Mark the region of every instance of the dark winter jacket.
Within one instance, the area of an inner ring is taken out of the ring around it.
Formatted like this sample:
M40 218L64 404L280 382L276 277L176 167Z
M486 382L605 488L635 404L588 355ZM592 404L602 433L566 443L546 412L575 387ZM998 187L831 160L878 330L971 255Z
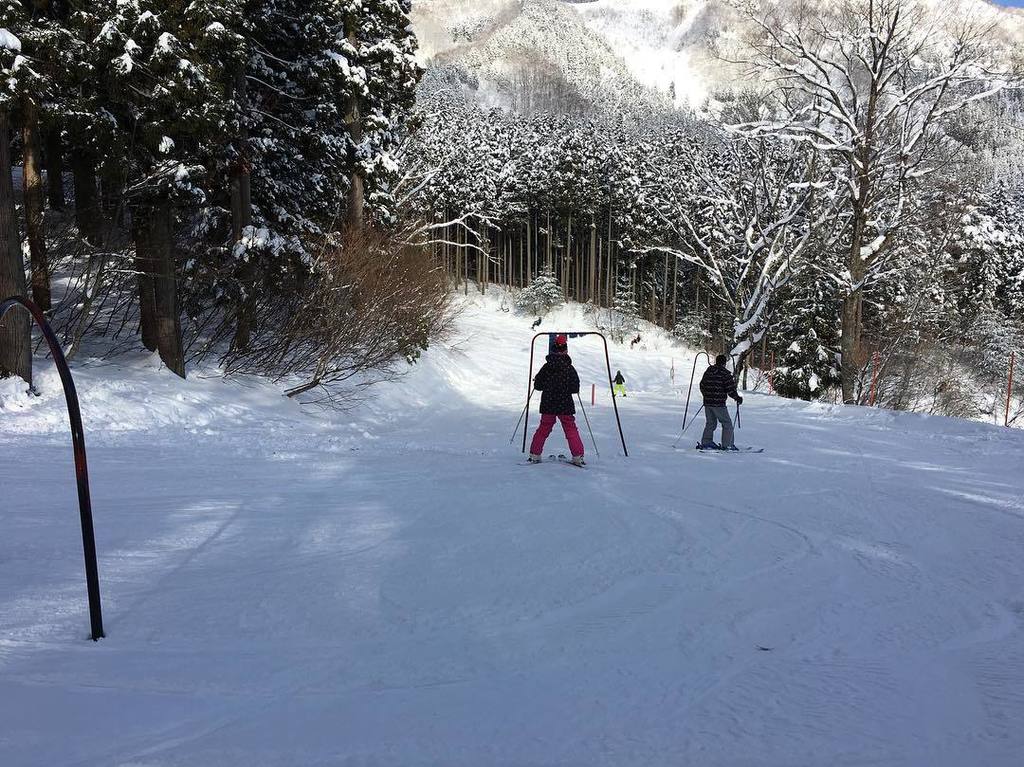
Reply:
M616 375L615 380L614 378L614 383L618 385L625 385L625 380L620 370Z
M731 372L723 366L715 365L708 367L700 382L700 390L703 396L705 406L726 406L727 396L740 401L735 380Z
M568 354L556 353L547 355L546 361L534 379L534 388L542 393L540 413L552 415L575 415L574 395L580 391L580 380Z

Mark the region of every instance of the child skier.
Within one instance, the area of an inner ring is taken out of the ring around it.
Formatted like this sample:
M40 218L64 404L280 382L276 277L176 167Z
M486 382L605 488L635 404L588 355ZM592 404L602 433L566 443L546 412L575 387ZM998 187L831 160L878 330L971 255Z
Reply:
M614 380L614 389L617 396L626 397L625 379L620 370L618 370Z
M547 356L546 361L534 379L534 389L542 392L540 410L542 417L531 443L529 463L538 463L542 461L544 445L554 426L556 419L560 421L571 451L573 464L584 467L584 445L575 422L575 405L572 397L580 391L580 380L568 354L566 335L559 335L555 339L551 354Z
M729 396L742 405L743 398L738 394L734 376L726 367L727 359L726 355L718 355L714 364L707 369L700 383L700 390L703 396L706 424L698 449L716 449L735 450L733 424L726 405ZM719 422L722 427L722 442L719 446L713 442L714 433Z

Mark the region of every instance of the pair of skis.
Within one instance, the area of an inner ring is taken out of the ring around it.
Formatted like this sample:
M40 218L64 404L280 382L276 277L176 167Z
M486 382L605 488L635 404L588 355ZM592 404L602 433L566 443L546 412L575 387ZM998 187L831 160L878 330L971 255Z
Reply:
M696 451L712 453L718 452L725 453L763 453L765 448L745 447L726 448L719 445L709 446L704 446L698 443L696 446Z
M557 462L581 469L587 469L586 464L580 465L575 464L570 457L563 454L556 455L550 455L547 457L547 461L531 462L530 461L522 462L518 465L538 465L545 462Z

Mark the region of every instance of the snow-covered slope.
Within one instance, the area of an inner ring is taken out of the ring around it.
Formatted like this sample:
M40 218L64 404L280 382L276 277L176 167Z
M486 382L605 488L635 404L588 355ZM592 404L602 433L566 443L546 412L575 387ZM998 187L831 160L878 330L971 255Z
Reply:
M594 338L571 341L585 390L598 383L597 403L586 408L601 453L585 471L557 464L525 467L509 440L525 399L531 318L503 312L498 297L470 297L452 340L431 350L404 381L379 387L372 398L348 414L301 409L265 383L195 376L183 383L141 359L111 366L81 360L75 371L86 421L108 638L89 643L71 461L56 378L41 375L42 396L26 404L6 382L0 399L0 764L21 767L293 767L297 765L795 765L1016 766L1024 749L1024 433L949 419L746 397L739 441L766 447L764 455L709 455L670 447L678 435L690 356L651 330L637 347L612 345L612 364L630 383L620 411L631 457L619 450L600 344ZM594 319L569 306L540 329L585 329ZM564 450L556 432L547 452Z
M587 25L606 38L639 82L661 93L667 93L677 107L700 107L708 96L711 85L720 82L721 78L714 70L722 70L722 62L712 62L707 46L712 38L727 33L723 27L727 16L727 8L720 3L688 2L681 0L635 0L625 3L620 0L596 0L575 6Z

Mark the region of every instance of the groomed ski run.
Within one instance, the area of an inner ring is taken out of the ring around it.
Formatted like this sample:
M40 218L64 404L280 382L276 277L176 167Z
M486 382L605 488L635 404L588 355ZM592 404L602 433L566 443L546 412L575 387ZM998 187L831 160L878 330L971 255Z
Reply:
M11 406L11 382L0 382L0 531L0 764L16 767L231 767L487 765L755 765L1018 766L1024 748L1024 433L976 423L746 395L738 441L769 448L754 461L714 460L670 446L679 436L684 397L679 382L692 357L652 329L635 348L614 344L612 364L630 380L630 397L619 404L632 458L621 458L597 346L571 345L601 457L588 453L588 473L512 469L524 457L508 439L525 402L531 318L500 311L499 299L470 297L451 340L433 347L402 382L381 385L349 413L303 408L266 383L198 370L185 382L158 370L153 358L126 358L114 367L79 358L75 368L88 441L108 638L89 643L73 472L63 403L53 369L39 365L40 397ZM545 318L540 330L577 327L590 321L577 306ZM565 449L557 428L549 450Z

